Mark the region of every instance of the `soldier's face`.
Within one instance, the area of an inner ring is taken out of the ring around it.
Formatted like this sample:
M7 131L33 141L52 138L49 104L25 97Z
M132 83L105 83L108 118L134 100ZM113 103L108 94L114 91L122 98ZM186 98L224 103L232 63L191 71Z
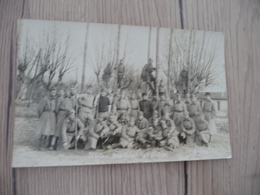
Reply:
M169 114L167 112L167 115L166 113L164 117L167 119L169 118Z
M154 120L153 125L156 126L158 125L158 121L156 120Z
M92 94L93 90L93 88L88 88L87 91L88 94Z
M73 111L71 111L69 117L72 121L73 120L75 119L75 112Z
M52 97L55 97L56 93L55 89L54 91L53 89L50 93L51 98Z
M123 92L121 92L121 97L124 98L125 98L125 93Z
M178 95L177 98L178 102L179 101L181 100L181 96Z
M105 91L101 92L101 96L105 96L107 94L104 92Z
M196 98L194 97L192 97L191 100L192 102L196 102Z
M130 125L133 126L135 122L132 118L130 121Z
M132 96L133 101L136 97L136 95L134 93Z
M210 96L208 94L206 97L207 100L210 100Z
M139 115L138 117L141 121L143 119L143 115Z
M143 98L145 100L147 100L147 95L144 95Z

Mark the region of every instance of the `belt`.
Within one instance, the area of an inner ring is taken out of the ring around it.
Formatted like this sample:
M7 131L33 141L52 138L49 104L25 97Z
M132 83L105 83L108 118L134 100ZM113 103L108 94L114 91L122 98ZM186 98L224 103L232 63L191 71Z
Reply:
M80 105L83 107L91 109L94 107L90 107L85 105Z
M117 110L128 110L125 108L117 108Z
M206 112L213 112L211 111L203 111Z
M67 131L67 133L75 133L75 131Z
M132 110L138 110L138 108L132 108Z
M174 112L179 112L180 113L184 111L181 111L175 110Z
M187 130L191 130L193 128L184 128Z

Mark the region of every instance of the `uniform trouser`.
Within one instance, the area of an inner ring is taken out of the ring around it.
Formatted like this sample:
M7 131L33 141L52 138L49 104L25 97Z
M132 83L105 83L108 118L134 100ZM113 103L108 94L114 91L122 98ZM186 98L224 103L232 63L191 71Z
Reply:
M82 121L84 125L89 127L89 129L93 130L95 126L95 123L94 118L91 112L79 112L78 118Z
M75 144L75 142L72 142L71 144L71 142L73 138L74 136L75 138L75 133L68 133L67 131L66 136L66 137L64 141L66 141L68 143L69 147L69 148L74 146Z
M183 116L183 112L176 112L175 110L174 114L173 119L176 127L180 127L182 118Z

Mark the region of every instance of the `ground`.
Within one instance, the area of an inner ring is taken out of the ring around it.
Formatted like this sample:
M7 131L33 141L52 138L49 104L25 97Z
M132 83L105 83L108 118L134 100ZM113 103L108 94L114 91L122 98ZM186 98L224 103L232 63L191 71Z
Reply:
M67 151L63 150L51 151L38 151L39 141L39 136L37 133L37 125L38 119L36 113L36 106L32 105L29 109L24 106L16 106L16 113L14 135L14 142L13 165L15 167L25 167L48 166L65 166L76 165L99 164L128 163L151 162L159 162L176 161L208 159L230 158L231 154L230 141L228 127L228 120L224 117L220 117L216 118L216 124L218 129L218 133L212 136L212 141L208 147L202 146L182 146L172 151L167 151L162 148L130 150L132 149L117 149L104 151L100 150L95 151L71 150Z

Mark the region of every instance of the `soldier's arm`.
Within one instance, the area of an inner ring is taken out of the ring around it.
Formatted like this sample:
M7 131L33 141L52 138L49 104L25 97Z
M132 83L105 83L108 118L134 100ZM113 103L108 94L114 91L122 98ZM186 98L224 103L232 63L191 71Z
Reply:
M40 100L37 111L38 115L39 119L40 118L42 113L44 109L44 107L46 103L45 99L43 98L44 99Z
M85 131L84 126L84 125L80 119L76 118L77 122L78 134L79 136L84 135L84 129Z
M66 135L67 129L67 127L66 118L62 124L61 133L62 139L62 143L67 143L67 133Z

